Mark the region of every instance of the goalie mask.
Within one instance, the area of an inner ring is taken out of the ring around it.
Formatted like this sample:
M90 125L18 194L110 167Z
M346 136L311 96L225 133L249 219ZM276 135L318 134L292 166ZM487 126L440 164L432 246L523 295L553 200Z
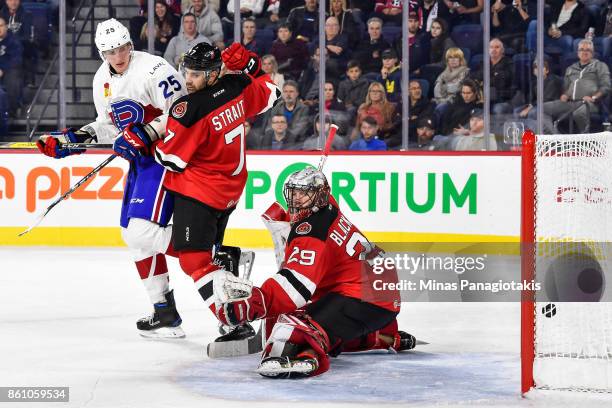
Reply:
M207 43L199 43L190 49L184 56L179 68L182 75L185 76L186 70L187 69L194 71L202 72L208 81L211 72L215 71L219 72L221 68L222 63L220 50L218 48Z
M322 172L312 167L308 167L290 175L285 184L283 193L289 210L290 220L292 224L298 222L323 208L329 204L329 199L330 189L325 176Z

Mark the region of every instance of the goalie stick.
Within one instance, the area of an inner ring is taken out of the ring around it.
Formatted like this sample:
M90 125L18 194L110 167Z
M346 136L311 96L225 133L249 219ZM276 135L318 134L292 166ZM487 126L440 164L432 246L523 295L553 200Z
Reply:
M261 352L263 348L265 341L263 333L265 333L265 319L262 319L260 326L255 336L248 339L225 342L212 342L207 345L207 354L209 358L236 357ZM322 171L330 151L334 137L338 129L338 125L331 124L324 148L318 166L318 170ZM250 276L250 268L249 273Z
M89 173L80 180L69 190L62 195L50 205L37 217L35 221L32 225L22 232L17 235L22 236L29 232L34 228L40 224L45 216L58 204L65 199L81 186L84 183L96 174L114 159L118 156L112 154Z
M86 149L105 150L112 149L113 145L111 144L85 143L61 143L59 148L79 149L77 148ZM35 142L0 142L0 149L30 150L38 148Z

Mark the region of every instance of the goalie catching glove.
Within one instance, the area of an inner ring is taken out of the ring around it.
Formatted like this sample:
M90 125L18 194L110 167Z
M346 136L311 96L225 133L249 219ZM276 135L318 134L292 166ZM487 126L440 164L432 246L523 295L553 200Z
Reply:
M221 271L215 275L213 282L213 291L215 299L217 317L222 324L230 326L235 326L246 322L250 322L266 316L266 309L263 294L258 287L254 287L250 281L235 276L231 273L226 271Z
M86 151L84 148L70 148L64 146L73 143L85 143L95 139L94 137L84 130L77 130L73 128L68 128L61 131L52 132L42 135L36 144L40 152L47 156L58 159L73 155L80 154Z

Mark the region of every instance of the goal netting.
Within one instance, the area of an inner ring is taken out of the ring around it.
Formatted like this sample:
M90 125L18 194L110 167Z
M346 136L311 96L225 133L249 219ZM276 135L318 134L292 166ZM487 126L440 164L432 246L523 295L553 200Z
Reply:
M548 135L536 136L526 132L523 142L523 200L522 204L523 278L531 277L542 284L542 291L527 293L522 305L522 339L523 393L532 388L612 392L612 294L606 291L606 278L611 266L610 262L612 234L612 132L578 135Z

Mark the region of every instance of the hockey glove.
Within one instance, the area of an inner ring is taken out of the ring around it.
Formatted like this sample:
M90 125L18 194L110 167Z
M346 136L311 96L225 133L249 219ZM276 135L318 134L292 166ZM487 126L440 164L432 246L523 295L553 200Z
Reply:
M253 76L257 76L260 71L260 60L257 54L247 50L246 48L239 43L234 42L222 52L221 58L227 69L231 71L242 71Z
M71 143L83 143L92 139L92 136L88 133L82 130L76 130L73 128L68 128L61 131L52 132L42 135L36 144L40 152L47 156L59 159L71 155L84 153L85 149L81 148L70 148L62 146Z
M248 299L235 302L217 304L216 309L217 317L222 324L230 326L236 326L245 322L249 322L266 317L266 309L263 294L258 287L253 287L251 295Z
M213 290L214 298L217 303L223 303L234 302L247 299L251 296L253 285L249 280L236 276L233 273L223 270L218 273L215 273L213 280Z
M129 161L133 160L140 156L149 154L149 148L152 143L152 141L144 125L140 123L130 123L114 142L113 149L117 155L118 155Z

